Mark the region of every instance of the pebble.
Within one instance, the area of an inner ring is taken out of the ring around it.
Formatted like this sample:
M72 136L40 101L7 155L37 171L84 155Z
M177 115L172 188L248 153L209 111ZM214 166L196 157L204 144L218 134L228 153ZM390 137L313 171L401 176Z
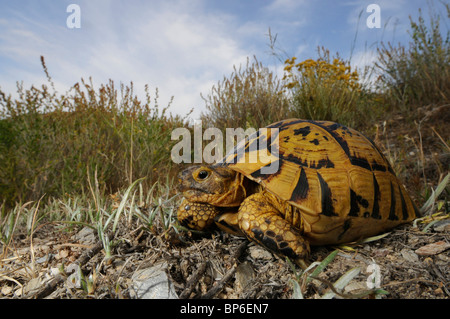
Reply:
M54 254L50 253L46 255L37 259L36 258L36 263L38 264L45 263L51 261L51 259L56 255Z
M40 277L35 277L37 278L33 278L24 286L23 290L23 294L27 295L25 294L31 293L35 291L40 288L42 282L42 278Z
M446 220L441 220L437 222L433 225L433 230L437 232L450 232L450 219L444 219Z
M5 286L7 285L3 286L1 289L1 293L4 295L7 295L11 293L13 288L10 286Z
M52 276L56 276L61 273L60 268L58 267L53 267L51 268L50 268L49 272L51 275Z
M374 252L375 257L385 257L391 253L391 250L386 248L379 248L381 249L376 249Z
M272 254L265 249L261 247L257 246L252 246L248 248L251 258L256 259L268 260L272 260L273 257Z
M163 262L150 267L136 271L132 278L132 293L136 299L178 299L178 298L173 285L166 272L168 267L167 263Z
M409 262L410 262L414 263L419 262L419 258L417 254L411 250L404 248L406 249L402 249L401 252L402 257Z
M244 289L248 286L254 277L255 273L251 265L248 261L246 261L242 263L237 267L235 277L236 275L236 280L240 285L241 288Z
M89 227L86 226L83 228L76 234L72 237L73 239L78 241L80 244L89 245L95 244L97 240L93 229Z

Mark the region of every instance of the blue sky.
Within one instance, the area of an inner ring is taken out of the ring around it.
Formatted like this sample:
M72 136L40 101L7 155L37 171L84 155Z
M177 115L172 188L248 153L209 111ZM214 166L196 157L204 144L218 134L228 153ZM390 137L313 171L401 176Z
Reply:
M270 54L268 46L268 30L277 35L277 46L289 56L297 56L299 61L309 58L316 58L317 46L323 46L347 59L352 57L352 64L359 67L374 62L376 47L381 41L408 43L409 17L417 18L419 8L423 9L425 18L428 13L428 5L426 0L343 0L339 1L273 0L172 0L128 1L110 0L81 1L27 0L8 1L2 0L0 4L0 86L4 91L14 93L16 81L24 81L25 86L45 84L45 76L40 65L40 56L43 55L58 92L65 93L70 86L84 78L91 76L96 87L112 78L118 84L133 81L136 93L143 96L144 85L159 89L160 105L165 106L173 95L174 99L170 112L178 114L185 114L194 107L193 119L197 117L205 107L199 93L207 94L213 85L231 73L234 65L246 64L247 57L256 56L264 65L281 74L282 64ZM67 6L72 3L78 4L81 10L81 28L68 29L66 22L68 15ZM381 28L368 28L366 22L368 15L366 8L371 2L380 6ZM442 9L442 5L434 3L435 8Z

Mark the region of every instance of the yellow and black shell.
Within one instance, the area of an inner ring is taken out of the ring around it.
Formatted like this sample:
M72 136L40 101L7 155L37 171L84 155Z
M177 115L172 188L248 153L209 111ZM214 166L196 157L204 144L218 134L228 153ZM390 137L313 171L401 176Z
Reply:
M217 165L225 165L258 183L266 190L274 195L280 200L291 205L292 209L287 209L284 217L300 229L311 244L316 245L342 243L373 235L414 219L418 216L419 212L408 194L397 178L389 163L373 142L358 131L333 122L290 119L271 124L266 130L260 130L241 143ZM278 168L274 173L263 174L263 168L274 164Z

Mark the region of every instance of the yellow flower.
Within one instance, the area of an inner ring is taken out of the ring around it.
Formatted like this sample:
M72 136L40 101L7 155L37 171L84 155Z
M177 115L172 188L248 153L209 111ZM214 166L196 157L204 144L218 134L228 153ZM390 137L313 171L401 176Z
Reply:
M284 69L285 71L290 72L291 72L291 70L293 66L294 65L290 64L284 67Z
M288 59L283 63L288 64L294 64L296 59L298 58L295 57L290 58L292 59Z
M285 87L289 89L291 89L296 86L296 82L291 82L285 85Z

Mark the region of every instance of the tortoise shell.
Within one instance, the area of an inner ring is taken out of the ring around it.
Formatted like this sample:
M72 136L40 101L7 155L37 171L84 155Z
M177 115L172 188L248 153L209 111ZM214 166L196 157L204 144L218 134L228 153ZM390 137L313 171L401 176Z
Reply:
M284 218L294 226L302 230L304 236L314 245L342 243L373 235L414 219L419 215L417 208L396 176L390 164L374 143L360 132L334 122L293 119L288 119L269 125L267 130L260 130L239 144L221 161L213 166L225 166L260 184L262 188L293 208L286 210ZM278 169L272 173L264 173L264 169L274 164Z

